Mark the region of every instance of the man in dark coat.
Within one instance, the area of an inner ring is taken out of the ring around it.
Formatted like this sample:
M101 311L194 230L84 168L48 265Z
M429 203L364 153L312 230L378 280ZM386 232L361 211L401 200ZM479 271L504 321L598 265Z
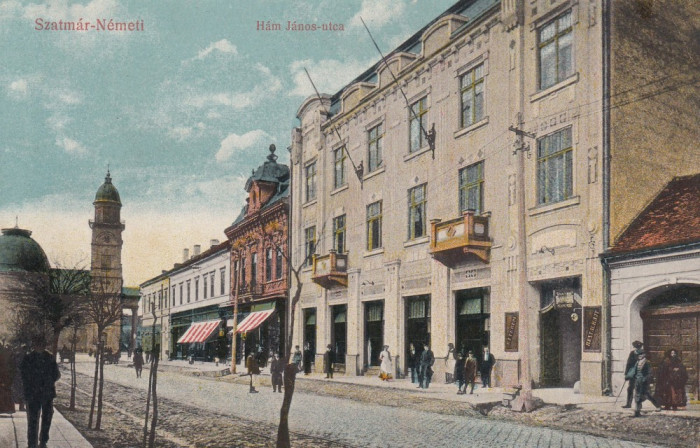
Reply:
M420 387L426 389L428 388L433 374L432 367L434 363L435 358L433 353L430 349L429 345L426 343L422 352L420 356L419 363L419 371Z
M457 359L455 364L454 373L454 378L458 388L457 394L464 394L466 390L462 390L465 384L465 362L464 355L461 351L457 356Z
M325 353L324 354L324 370L326 374L326 378L333 378L333 372L335 361L335 353L332 349L332 346L329 344Z
M492 354L487 346L484 346L484 352L483 359L480 365L480 372L483 388L491 388L491 373L494 366L496 362L494 355Z
M465 363L465 393L467 388L471 385L470 394L473 394L474 386L475 388L476 374L478 369L477 360L473 355L473 351L469 350Z
M39 448L45 448L49 438L49 434L53 412L53 400L56 396L55 383L61 376L54 355L46 351L46 342L42 335L33 338L32 345L33 351L24 358L20 367L23 383L25 399L27 407L28 435L27 439L29 448L36 448L39 440ZM41 413L41 432L39 436L39 417Z
M256 355L252 353L247 356L246 362L246 366L248 373L250 377L250 384L249 393L256 393L258 392L255 388L253 384L253 375L259 375L261 372L258 364Z
M629 353L625 369L625 374L628 381L627 395L627 399L626 403L622 408L631 408L634 392L635 385L634 382L634 377L628 378L628 372L634 367L637 362L639 353L643 352L643 343L637 340L632 343L633 350Z
M282 392L284 363L280 359L279 354L275 353L272 360L270 365L271 377L271 383L273 388L273 392Z
M649 384L651 383L652 377L651 365L646 358L644 350L638 354L638 358L636 363L627 373L628 380L633 378L635 386L635 404L636 404L634 416L639 417L641 413L642 404L645 399L647 399L655 406L657 411L662 410L656 401L651 395L649 389Z
M307 375L311 373L311 367L313 359L313 352L309 343L306 343L304 348L303 357L303 362L304 374Z

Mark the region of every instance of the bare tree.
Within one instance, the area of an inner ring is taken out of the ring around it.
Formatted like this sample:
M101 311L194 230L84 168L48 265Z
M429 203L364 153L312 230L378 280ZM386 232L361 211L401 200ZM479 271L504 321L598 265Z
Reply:
M150 359L149 385L148 387L146 407L142 446L145 448L153 448L155 445L155 439L158 417L157 375L159 360L159 350L156 350L156 318L155 307L152 307L153 322L152 327L151 350L152 355ZM151 396L152 398L152 407L153 411L151 421L150 432L148 428L149 416L149 412L151 408Z
M121 292L122 280L118 278L103 278L93 277L91 282L90 297L86 305L86 315L89 323L95 326L97 338L97 346L95 356L95 370L88 428L92 428L94 416L95 425L94 429L101 430L104 378L104 354L106 338L106 330L111 326L120 321L122 313ZM95 416L95 408L97 404L97 411Z

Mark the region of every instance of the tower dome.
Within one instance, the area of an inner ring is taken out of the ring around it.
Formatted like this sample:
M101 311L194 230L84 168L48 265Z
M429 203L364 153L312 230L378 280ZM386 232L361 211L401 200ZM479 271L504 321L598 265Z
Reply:
M49 269L49 263L46 254L37 242L30 237L31 231L16 227L3 229L0 238L0 272L47 272Z
M101 202L113 202L119 205L121 205L120 197L118 191L112 182L109 170L108 169L105 179L104 183L100 186L96 194L94 203Z

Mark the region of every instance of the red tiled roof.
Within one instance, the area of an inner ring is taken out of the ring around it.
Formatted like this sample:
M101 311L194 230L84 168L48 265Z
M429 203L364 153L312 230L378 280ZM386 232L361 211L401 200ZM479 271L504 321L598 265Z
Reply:
M611 252L617 253L669 246L700 241L700 173L692 175L673 178L652 201L632 222L613 245Z

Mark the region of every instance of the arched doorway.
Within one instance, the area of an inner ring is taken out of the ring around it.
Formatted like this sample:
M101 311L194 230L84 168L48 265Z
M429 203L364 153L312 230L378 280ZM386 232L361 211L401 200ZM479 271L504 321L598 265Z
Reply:
M689 394L697 397L699 385L698 369L700 371L700 286L694 285L675 285L671 287L665 287L648 293L649 299L647 304L642 309L640 313L643 324L643 339L646 350L654 368L658 368L661 364L666 353L672 348L677 350L681 359L687 370L688 376L687 389Z

